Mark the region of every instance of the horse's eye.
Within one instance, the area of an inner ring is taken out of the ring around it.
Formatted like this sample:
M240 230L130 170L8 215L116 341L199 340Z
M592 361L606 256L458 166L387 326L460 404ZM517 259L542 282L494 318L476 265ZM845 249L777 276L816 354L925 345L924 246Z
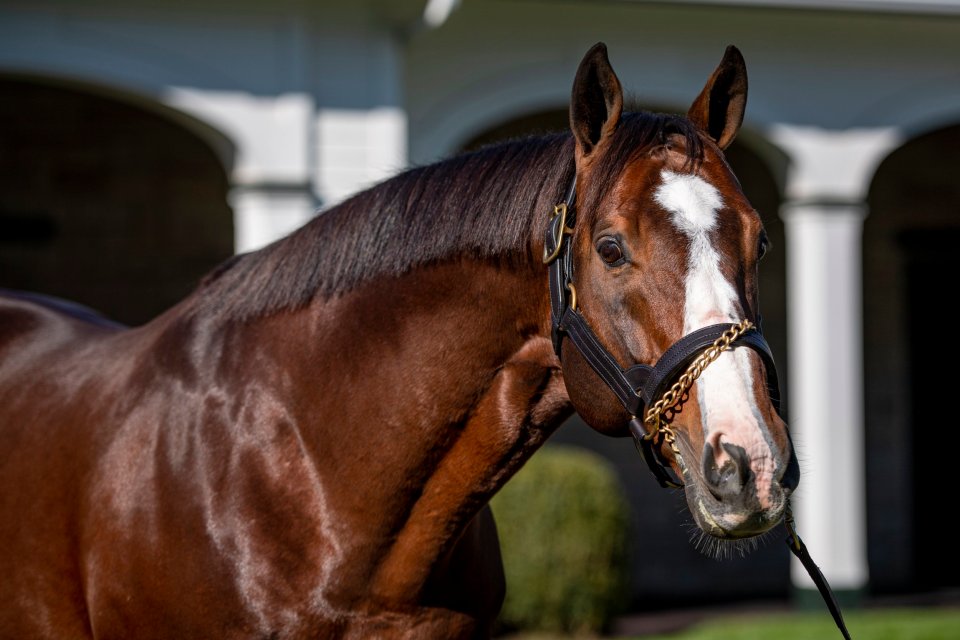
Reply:
M619 243L614 238L603 238L598 246L597 250L602 260L609 265L615 265L623 262L623 253Z
M758 260L762 260L766 254L769 248L770 243L768 237L765 233L761 233L758 244L758 250L757 252Z

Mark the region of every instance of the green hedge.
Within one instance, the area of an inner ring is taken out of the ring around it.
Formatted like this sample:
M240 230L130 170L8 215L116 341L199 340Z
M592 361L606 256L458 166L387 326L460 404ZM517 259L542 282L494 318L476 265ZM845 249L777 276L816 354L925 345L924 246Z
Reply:
M626 602L629 571L627 548L629 537L629 508L612 466L599 456L583 449L548 445L536 454L491 501L499 532L507 584L506 599L500 617L500 625L506 628L584 633L602 631Z

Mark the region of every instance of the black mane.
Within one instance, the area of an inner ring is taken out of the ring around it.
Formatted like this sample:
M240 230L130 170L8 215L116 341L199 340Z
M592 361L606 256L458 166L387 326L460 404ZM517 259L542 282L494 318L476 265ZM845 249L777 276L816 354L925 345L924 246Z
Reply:
M368 280L401 276L416 267L456 258L496 260L509 265L533 260L530 249L531 233L540 233L555 203L561 200L574 173L573 142L571 134L555 134L509 141L404 172L357 195L323 213L298 230L260 250L229 259L205 278L196 294L199 304L247 317L306 306L316 295L331 297L351 290ZM625 165L636 156L663 142L668 134L678 133L685 138L688 157L695 162L703 154L697 129L683 117L638 113L625 115L586 194L580 196L590 203L611 189Z

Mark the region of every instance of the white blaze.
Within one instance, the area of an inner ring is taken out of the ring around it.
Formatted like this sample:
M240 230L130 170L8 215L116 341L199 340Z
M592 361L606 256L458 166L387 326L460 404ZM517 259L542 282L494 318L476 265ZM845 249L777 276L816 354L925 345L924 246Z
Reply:
M655 192L655 199L671 216L672 223L689 239L689 253L685 286L684 335L708 325L726 322L738 322L743 318L737 317L736 290L720 271L720 257L711 240L711 233L717 225L717 213L724 203L718 189L699 176L665 171L661 175L662 183ZM762 505L766 505L775 465L768 434L761 422L761 416L752 392L753 380L747 349L735 349L726 352L704 370L697 382L699 402L704 422L704 440L712 445L719 456L725 455L718 445L723 442L743 447L749 456L753 470L756 475L758 496Z

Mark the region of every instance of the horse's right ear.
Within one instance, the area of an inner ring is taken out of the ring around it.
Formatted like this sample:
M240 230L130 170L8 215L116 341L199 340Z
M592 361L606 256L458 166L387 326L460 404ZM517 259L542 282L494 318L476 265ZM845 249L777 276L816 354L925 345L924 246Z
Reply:
M606 44L597 42L586 54L580 64L575 77L572 92L570 110L570 126L576 141L578 158L588 157L601 143L609 137L618 124L622 112L623 96L621 85L608 60Z
M736 47L731 45L727 48L720 64L708 80L705 86L688 111L688 118L699 128L709 134L721 149L726 149L736 136L742 124L746 106L748 87L746 67L742 54Z

